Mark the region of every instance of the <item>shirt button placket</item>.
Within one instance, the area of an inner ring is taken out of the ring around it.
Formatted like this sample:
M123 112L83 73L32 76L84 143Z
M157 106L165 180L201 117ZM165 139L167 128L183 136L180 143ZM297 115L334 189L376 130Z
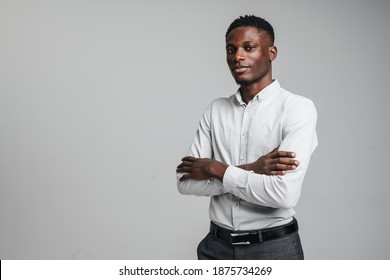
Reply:
M247 139L248 121L248 112L247 108L249 107L247 107L244 109L242 122L241 127L240 144L239 163L241 164L245 163L246 159L246 153Z
M240 134L240 141L239 160L239 164L244 164L246 161L246 156L247 150L246 152L247 142L247 134L249 118L248 113L247 107L244 107L243 117L241 125ZM238 230L240 226L239 215L239 208L240 210L239 204L240 198L234 195L232 203L233 226L235 230Z
M238 230L240 225L239 222L239 199L238 197L234 197L232 203L233 203L232 207L233 225L234 230Z

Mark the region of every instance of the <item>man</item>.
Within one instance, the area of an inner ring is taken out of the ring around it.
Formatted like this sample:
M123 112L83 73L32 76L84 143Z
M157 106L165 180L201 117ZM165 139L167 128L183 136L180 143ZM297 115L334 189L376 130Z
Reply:
M210 196L209 214L211 219L210 232L200 243L197 251L199 259L303 259L303 253L293 208L299 200L303 179L308 167L311 155L317 145L316 126L317 113L313 103L307 98L293 94L281 88L278 81L272 79L272 61L277 57L277 49L274 43L274 32L272 26L264 19L253 16L244 16L233 21L226 32L226 46L227 62L233 76L239 87L237 93L227 98L220 98L213 101L204 114L188 154L177 167L178 190L183 194Z

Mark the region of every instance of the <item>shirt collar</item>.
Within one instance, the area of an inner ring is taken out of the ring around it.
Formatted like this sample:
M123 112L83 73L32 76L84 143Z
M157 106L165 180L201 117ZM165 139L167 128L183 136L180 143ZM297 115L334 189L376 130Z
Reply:
M267 98L279 89L280 89L280 85L277 79L274 79L268 86L263 89L258 93L257 92L256 96L252 99L261 102ZM243 101L239 89L238 89L235 95L236 100L238 101L240 105L246 105Z

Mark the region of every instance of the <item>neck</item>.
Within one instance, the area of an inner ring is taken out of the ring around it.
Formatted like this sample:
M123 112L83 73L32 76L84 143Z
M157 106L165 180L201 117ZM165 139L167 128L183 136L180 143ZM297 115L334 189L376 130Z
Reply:
M257 83L245 84L241 84L240 87L240 91L242 98L242 100L246 103L247 103L253 99L258 93L270 84L272 83L272 77L268 77L270 78L261 81Z

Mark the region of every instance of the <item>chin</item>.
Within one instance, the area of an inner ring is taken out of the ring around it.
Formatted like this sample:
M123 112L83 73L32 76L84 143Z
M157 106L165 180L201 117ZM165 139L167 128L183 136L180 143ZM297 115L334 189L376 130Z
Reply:
M235 80L238 85L247 85L252 83L252 81L250 80L248 80L236 78Z

